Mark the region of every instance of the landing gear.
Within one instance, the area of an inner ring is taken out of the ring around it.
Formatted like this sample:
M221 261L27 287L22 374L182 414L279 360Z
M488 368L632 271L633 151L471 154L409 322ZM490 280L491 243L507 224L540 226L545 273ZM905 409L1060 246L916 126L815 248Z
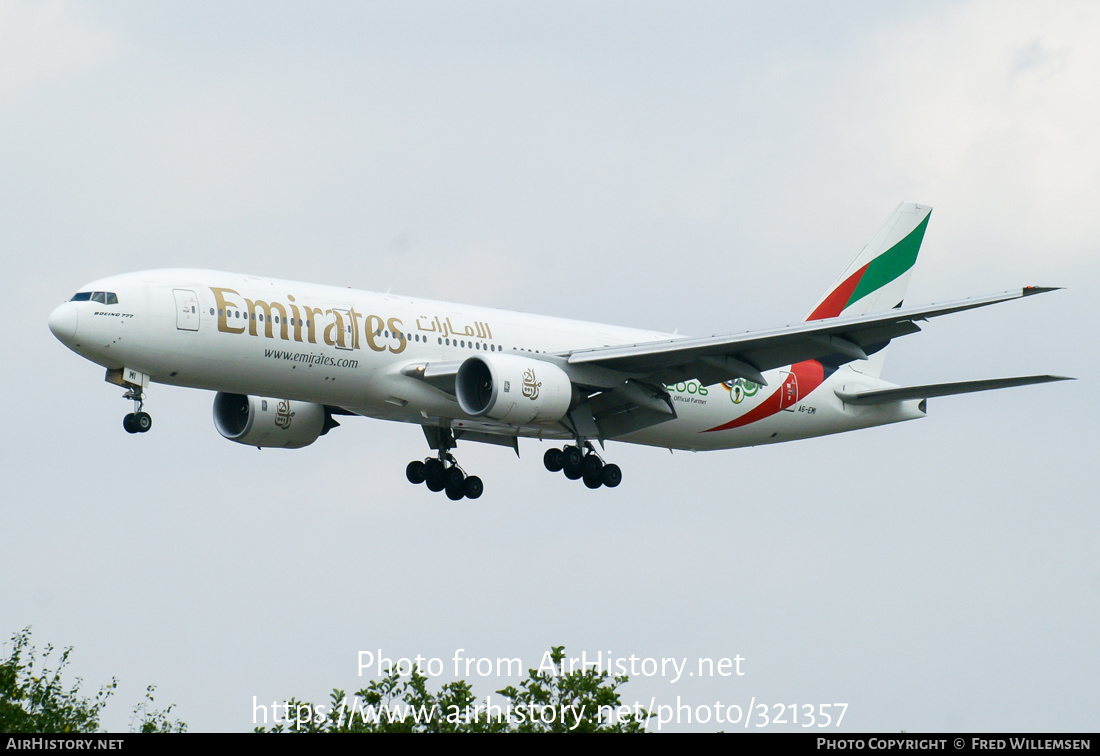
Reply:
M467 475L458 465L452 454L442 451L439 458L429 458L423 461L414 460L406 466L406 476L410 483L417 484L422 482L433 492L445 491L448 498L454 502L463 498L478 499L484 491L483 483L479 477Z
M563 453L561 449L551 448L544 453L544 465L549 472L560 472L563 468Z
M152 427L152 420L150 414L143 412L129 413L124 416L123 425L125 430L130 434L147 432Z
M419 484L425 481L425 463L420 461L414 460L407 465L406 471L406 475L409 482L415 485Z
M133 386L128 389L123 398L132 400L134 404L134 412L126 414L123 421L124 430L131 434L148 432L152 426L152 420L150 415L142 410L143 406L143 393L141 387Z
M568 479L575 480L582 479L587 488L594 489L604 486L612 488L618 486L622 479L621 469L616 464L605 464L590 443L583 441L583 448L579 445L572 445L559 449L553 448L546 451L544 455L544 465L549 472L563 472Z

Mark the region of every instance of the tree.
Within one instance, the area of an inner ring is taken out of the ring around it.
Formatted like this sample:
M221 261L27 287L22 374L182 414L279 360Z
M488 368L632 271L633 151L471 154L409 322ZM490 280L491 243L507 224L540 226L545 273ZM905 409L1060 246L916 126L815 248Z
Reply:
M78 677L71 688L66 688L61 681L62 672L69 662L72 647L63 648L54 671L49 668L50 658L56 649L48 644L40 660L34 646L30 645L31 628L27 627L12 636L12 651L9 658L0 663L0 732L43 733L92 733L100 730L100 713L119 684L115 678L89 699L79 692L82 680ZM162 712L153 707L153 686L149 686L144 702L135 707L131 728L141 732L183 732L186 728L185 723L167 719L172 705Z
M559 711L583 712L583 716L572 723L566 716L547 723L541 718L520 723L514 731L521 732L644 732L647 721L652 715L638 706L611 717L612 713L620 711L622 704L618 688L629 680L625 675L612 677L591 667L561 675L552 675L546 671L529 670L528 676L521 684L519 689L509 686L498 692L517 706L535 707L550 706ZM563 645L551 648L550 656L554 669L560 669L565 655Z
M512 685L496 692L501 698L500 704L476 697L468 681L446 682L436 694L427 689L428 678L416 667L405 675L395 668L380 680L373 680L349 699L343 690L333 689L329 703L315 705L295 698L271 708L279 721L270 728L257 727L256 732L644 732L650 714L639 707L622 707L619 687L629 681L626 676L614 677L592 668L553 675L541 669L530 669L518 688ZM555 670L561 670L565 654L563 646L553 647L548 656Z

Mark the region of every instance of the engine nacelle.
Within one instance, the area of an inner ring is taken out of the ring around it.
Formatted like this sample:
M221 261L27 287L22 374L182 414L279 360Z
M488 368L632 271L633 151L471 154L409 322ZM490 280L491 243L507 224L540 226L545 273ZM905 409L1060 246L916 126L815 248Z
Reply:
M551 363L516 355L469 356L460 366L456 376L456 397L463 412L474 417L485 417L517 425L553 423L561 419L569 410L573 400L573 386L567 375L559 368Z
M305 402L267 398L218 392L215 398L213 410L214 423L219 433L226 439L251 446L274 448L301 448L312 443L327 430L326 424L327 412L322 405Z

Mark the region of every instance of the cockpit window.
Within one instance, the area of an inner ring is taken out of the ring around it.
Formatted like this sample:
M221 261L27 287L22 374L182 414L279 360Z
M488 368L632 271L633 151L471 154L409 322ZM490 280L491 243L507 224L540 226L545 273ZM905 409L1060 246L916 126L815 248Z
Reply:
M109 305L118 304L118 298L116 293L99 291L97 292L80 292L74 295L70 301L76 302L81 301L90 301Z

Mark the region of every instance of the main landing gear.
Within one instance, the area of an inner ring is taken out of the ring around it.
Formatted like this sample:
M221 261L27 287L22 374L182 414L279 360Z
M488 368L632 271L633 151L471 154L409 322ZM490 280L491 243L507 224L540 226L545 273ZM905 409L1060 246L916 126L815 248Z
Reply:
M150 415L142 410L143 406L143 393L141 388L136 386L128 389L123 398L133 400L135 411L124 416L123 425L125 431L132 434L139 433L144 433L150 430L152 426L152 420Z
M456 439L451 429L422 426L430 447L437 452L437 458L428 458L422 461L414 460L407 465L406 472L407 479L415 485L423 482L433 492L445 491L449 499L457 501L463 498L476 499L482 495L484 487L480 478L476 476L468 476L457 463L450 450L456 448Z
M615 464L605 464L588 441L581 446L570 445L561 449L551 448L544 455L544 465L549 472L564 472L565 476L571 480L582 479L588 488L595 489L602 485L611 488L618 486L622 479L621 469Z
M476 499L482 495L484 487L480 478L476 476L468 476L459 466L451 454L444 452L437 458L428 458L423 461L415 460L409 463L406 469L407 479L414 484L425 483L428 489L434 492L445 491L449 499L457 501L463 498Z

